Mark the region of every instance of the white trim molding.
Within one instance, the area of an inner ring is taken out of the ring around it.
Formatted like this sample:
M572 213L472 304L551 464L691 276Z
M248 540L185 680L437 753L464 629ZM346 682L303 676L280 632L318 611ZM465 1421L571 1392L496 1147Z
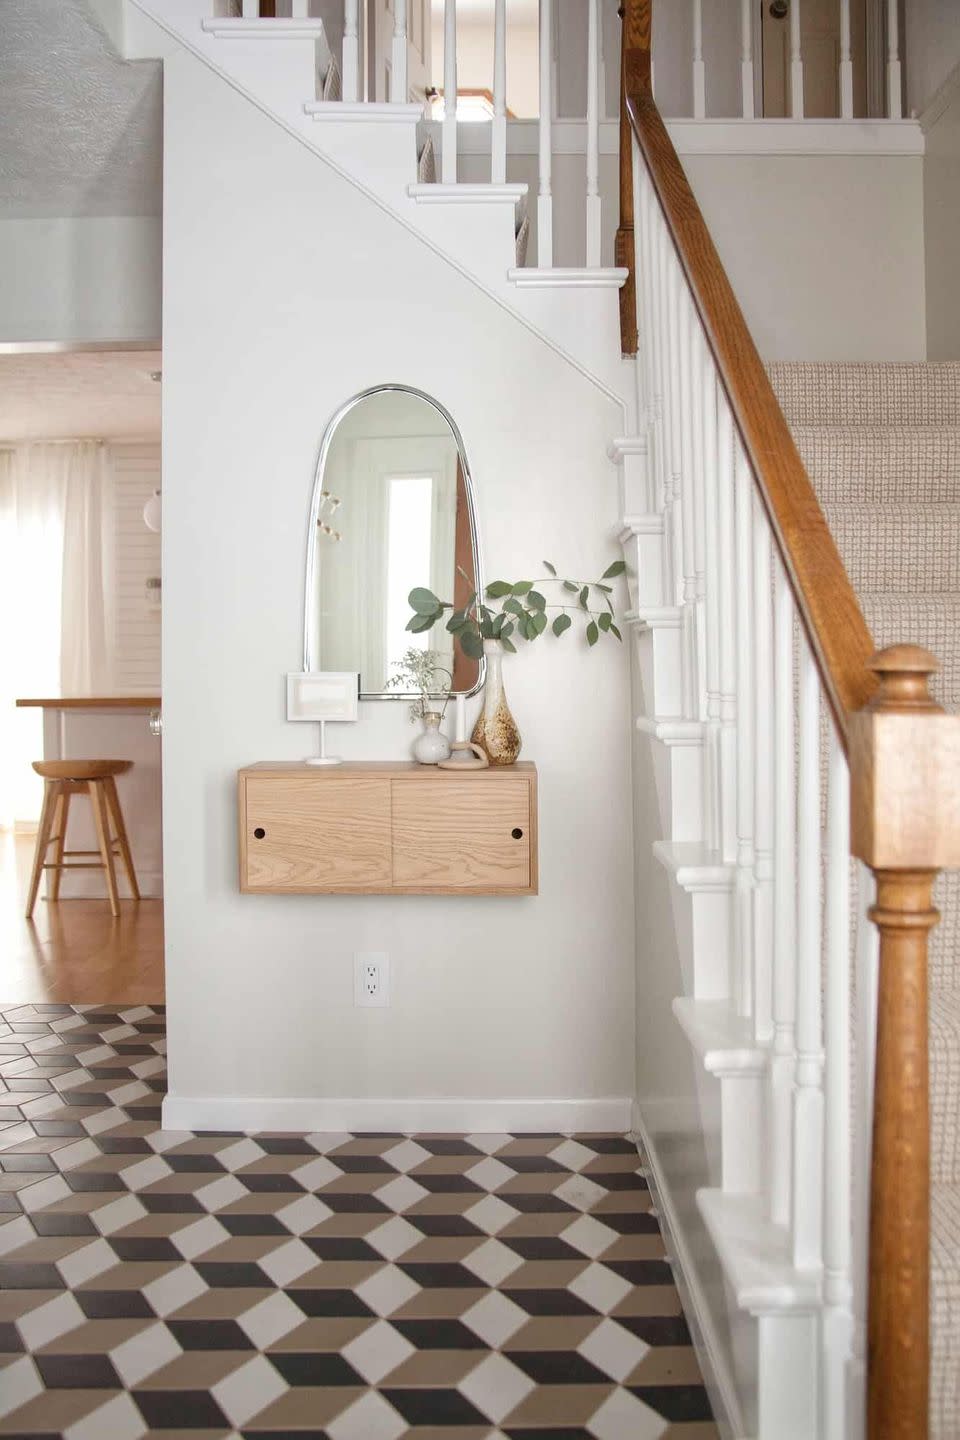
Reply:
M520 288L575 289L595 289L614 288L619 290L625 283L629 273L625 268L607 267L549 267L545 268L526 267L509 269L507 278Z
M239 1096L198 1097L170 1095L163 1101L162 1127L179 1130L286 1131L303 1133L389 1131L413 1134L427 1132L451 1133L598 1132L625 1133L631 1127L631 1097L518 1099L430 1098L247 1097Z
M327 41L323 19L295 18L266 18L213 17L201 19L201 28L207 33L219 38L248 40L253 39L275 40L287 38L308 38Z
M466 204L499 203L517 206L526 197L529 187L526 183L505 184L473 183L444 184L440 183L418 183L407 186L407 194L420 204Z
M303 104L304 113L315 121L325 122L374 123L381 124L385 122L416 124L422 120L424 108L421 104L349 102L337 101L313 101ZM282 125L284 121L270 110L266 111Z

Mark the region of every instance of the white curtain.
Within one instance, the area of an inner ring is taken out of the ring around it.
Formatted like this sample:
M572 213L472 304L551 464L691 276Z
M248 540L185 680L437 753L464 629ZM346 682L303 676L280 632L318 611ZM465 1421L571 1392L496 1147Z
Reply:
M109 545L110 485L106 447L99 441L23 445L0 453L0 776L0 827L34 822L38 816L42 787L30 764L42 756L42 710L16 710L17 697L110 693Z

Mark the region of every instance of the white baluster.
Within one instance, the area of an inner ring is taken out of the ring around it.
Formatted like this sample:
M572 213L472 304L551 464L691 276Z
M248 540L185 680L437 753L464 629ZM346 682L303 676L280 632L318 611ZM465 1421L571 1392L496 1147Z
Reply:
M797 1054L794 1099L794 1151L792 1219L794 1264L801 1269L817 1268L822 1263L823 1073L821 979L820 733L820 682L808 641L802 634L799 649L799 704L798 713L799 759L798 790L796 1033Z
M667 350L668 374L668 408L670 469L673 524L675 592L674 603L682 607L684 599L684 527L687 519L683 509L682 471L683 467L682 418L681 414L682 396L679 315L680 278L671 239L657 204L657 220L658 246L661 258L665 299L663 331ZM682 693L681 714L687 715L686 700L688 685L686 651L681 642Z
M736 721L736 622L733 419L726 393L718 387L718 532L720 571L720 665L721 715L720 758L721 790L721 847L724 863L735 863L737 850Z
M706 743L704 749L705 812L709 826L705 832L711 850L719 850L721 845L721 779L720 745L721 725L719 506L717 416L717 378L715 366L706 341L702 338L702 359L700 383L702 411L703 453L702 483L705 499L706 525L705 605L706 609Z
M538 229L538 263L541 268L550 268L553 264L552 213L552 82L553 74L552 51L552 0L540 0L539 13L539 80L540 84L539 151L539 189L537 209Z
M668 380L668 354L665 335L664 290L659 282L658 243L662 222L658 204L644 165L641 161L636 169L643 177L642 208L646 256L646 282L650 308L649 344L651 359L651 394L653 410L655 459L659 493L658 499L664 515L663 549L664 605L676 604L673 497L667 430Z
M690 297L685 306L688 316L691 369L691 394L692 478L695 508L694 561L694 598L696 661L696 718L705 722L707 713L706 563L706 533L708 521L706 498L704 446L703 377L703 359L704 339L695 305ZM710 834L711 815L708 809L702 815L704 839Z
M691 721L699 717L698 701L696 627L696 508L693 460L692 338L689 300L676 255L670 246L670 272L674 320L672 328L677 340L676 347L679 353L680 467L683 578L682 601L683 671L683 716Z
M291 18L308 18L309 12L309 0L291 0Z
M840 107L841 119L853 119L853 70L851 40L851 19L850 0L840 0L840 62L839 73Z
M754 559L754 691L755 723L754 843L755 847L754 938L754 1028L757 1041L768 1044L773 1034L772 988L773 940L773 834L774 816L773 717L771 701L774 691L774 672L772 611L771 531L763 508L755 494L753 539Z
M705 68L703 55L702 0L693 0L693 46L692 69L693 103L694 118L700 119L705 118L706 109L705 102Z
M741 0L741 75L742 115L744 119L753 119L755 111L754 87L755 83L753 53L753 9L751 0Z
M506 0L495 0L494 32L493 116L491 128L491 181L495 184L506 183L506 141L507 133L506 110Z
M599 0L588 0L587 93L586 122L586 266L599 268L601 255L601 202L599 190L599 33L600 24Z
M394 103L406 103L408 98L407 66L408 62L407 39L407 0L394 0L394 31L392 45L390 100Z
M888 39L887 48L887 114L890 119L902 119L902 87L901 66L899 50L899 14L897 0L887 0Z
M458 157L457 152L457 67L456 0L445 0L444 19L444 115L441 140L441 181L445 184L455 184L457 180Z
M852 1334L851 1243L851 1175L850 918L850 809L848 765L831 716L829 726L829 752L826 869L825 993L824 1148L824 1323L823 1339L825 1440L842 1440L849 1434L845 1422L846 1365Z
M242 0L241 10L242 18L259 18L259 0Z
M754 960L753 951L754 817L754 717L753 556L752 525L753 483L749 465L739 441L735 441L736 657L737 761L737 860L735 910L736 1003L739 1013L746 1016L752 1014Z
M866 1380L869 1225L879 958L879 933L868 913L876 898L876 882L871 870L859 861L856 866L857 888L855 1055L854 1102L857 1119L855 1163L853 1169L853 1275L854 1331L847 1391L847 1435L860 1438L865 1432L865 1386Z
M784 1227L790 1219L792 1156L792 1096L795 1067L796 948L795 867L796 843L795 819L794 604L782 562L778 559L775 568L775 727L774 750L775 803L774 816L774 957L773 1002L774 1036L770 1068L769 1129L771 1220Z
M359 64L358 9L358 0L345 0L344 9L344 20L342 92L344 102L356 102L358 98Z
M790 113L793 118L804 118L804 78L801 37L801 9L800 0L791 0L789 13L790 17Z

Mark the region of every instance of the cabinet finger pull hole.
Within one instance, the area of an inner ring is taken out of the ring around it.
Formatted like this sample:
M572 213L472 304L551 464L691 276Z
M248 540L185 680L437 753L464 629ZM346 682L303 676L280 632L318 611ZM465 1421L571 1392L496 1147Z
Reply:
M514 827L511 832L512 838L517 839L521 839L523 836L523 830L518 827Z
M265 838L266 832L263 827L256 827L253 832L255 839L261 839Z

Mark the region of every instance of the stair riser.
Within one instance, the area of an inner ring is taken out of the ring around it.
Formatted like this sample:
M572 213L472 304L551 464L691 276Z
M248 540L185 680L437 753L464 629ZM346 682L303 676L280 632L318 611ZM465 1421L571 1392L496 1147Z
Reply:
M689 894L691 948L693 965L688 992L696 999L713 1000L728 999L731 994L731 961L732 901L730 891L703 890Z
M960 515L956 507L887 506L881 511L867 507L835 505L826 507L827 520L853 586L858 593L877 592L909 595L914 593L947 594L960 590Z
M761 1189L763 1181L764 1097L765 1082L763 1072L747 1074L720 1074L721 1094L721 1120L722 1187L725 1192L736 1194L755 1194Z
M624 557L626 562L631 609L640 610L649 607L657 607L665 604L664 565L664 545L662 516L646 516L633 522L635 527L644 525L642 532L636 528L622 540Z
M515 229L515 206L499 202L477 203L468 206L435 204L425 205L410 199L404 215L428 240L445 252L453 255L471 271L489 283L499 285L503 283L502 257L509 254L514 243Z
M758 1408L756 1440L808 1440L819 1434L818 1396L819 1344L819 1316L800 1314L766 1314L758 1316Z
M643 686L645 713L649 715L678 716L682 711L682 668L681 661L682 635L679 617L670 620L651 622L644 626L633 626Z
M773 386L788 422L799 425L880 426L901 425L960 425L960 364L899 364L895 365L817 364L782 363L768 366Z
M226 38L203 35L202 49L220 69L244 89L257 96L259 100L284 114L297 99L303 103L318 99L322 81L318 73L318 55L316 42L308 38L283 37L275 40Z
M880 503L895 502L944 503L955 502L960 491L960 428L886 427L873 430L863 427L796 428L794 432L798 447L821 503Z

